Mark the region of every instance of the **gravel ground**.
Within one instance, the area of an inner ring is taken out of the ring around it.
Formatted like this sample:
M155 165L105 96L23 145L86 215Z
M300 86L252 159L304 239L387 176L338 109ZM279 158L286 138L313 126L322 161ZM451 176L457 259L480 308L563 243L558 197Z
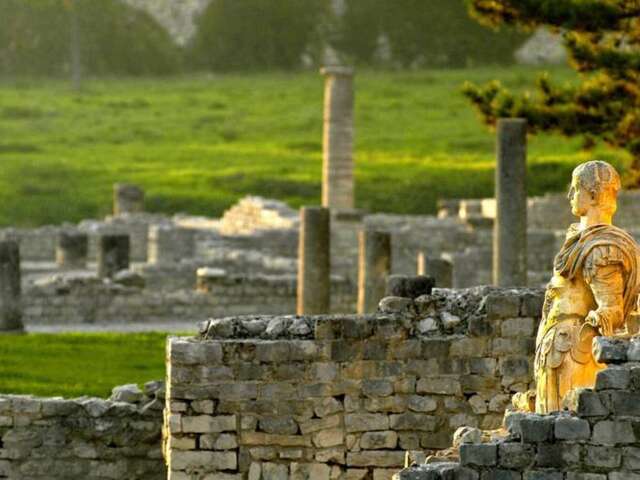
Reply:
M198 329L194 322L174 322L170 323L138 323L116 324L76 324L72 325L68 324L64 325L27 325L26 329L28 333L57 333L80 332L84 333L99 332L173 332L178 332L188 334L196 334Z

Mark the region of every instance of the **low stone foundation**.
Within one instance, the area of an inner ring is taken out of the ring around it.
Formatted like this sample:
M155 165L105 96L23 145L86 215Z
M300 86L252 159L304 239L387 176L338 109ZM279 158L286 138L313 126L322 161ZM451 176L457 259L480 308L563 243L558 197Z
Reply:
M168 377L165 429L167 459L172 480L216 478L257 479L311 478L316 479L388 479L404 465L406 451L432 452L450 446L452 432L459 426L470 424L485 428L498 427L512 392L529 389L531 378L531 359L543 292L536 290L507 290L484 287L456 292L437 290L414 301L391 296L381 302L382 313L368 316L343 315L311 317L231 317L203 322L199 338L170 338L167 351Z
M0 477L12 480L104 480L108 479L147 480L161 480L167 477L166 468L162 459L161 441L162 403L157 400L134 404L94 398L82 398L74 400L65 400L61 398L37 398L28 396L0 395Z
M195 323L217 316L251 314L290 314L296 311L296 277L289 275L274 276L262 275L251 276L221 275L210 279L206 291L187 289L170 291L126 285L130 277L123 278L124 284L85 275L57 275L50 279L30 286L22 293L23 321L26 325L46 325L135 323L165 323L178 321ZM332 285L332 312L355 312L355 287L345 280L334 278Z

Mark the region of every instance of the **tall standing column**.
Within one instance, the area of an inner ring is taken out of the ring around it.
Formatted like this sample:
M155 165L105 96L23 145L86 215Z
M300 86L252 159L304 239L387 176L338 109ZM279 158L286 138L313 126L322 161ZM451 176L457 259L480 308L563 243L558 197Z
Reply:
M391 235L385 232L362 230L359 234L359 261L358 294L357 310L359 314L372 313L376 311L379 302L385 295L387 278L391 269Z
M130 247L130 243L129 236L125 234L104 234L99 239L98 250L97 254L98 274L99 277L113 277L119 271L129 269Z
M139 186L131 184L116 183L113 187L113 214L116 216L129 213L139 213L144 211L144 191Z
M297 285L297 314L301 315L329 313L330 308L330 217L328 208L316 207L303 207L300 212L299 250Z
M334 67L324 67L321 72L325 77L324 112L322 205L328 208L350 209L354 207L353 164L352 154L353 134L353 110L354 102L353 79L353 69L345 67Z
M526 185L526 120L518 118L498 119L497 130L497 154L495 180L496 214L494 226L493 251L493 283L498 286L525 286L527 282L527 257L526 252L527 208Z
M0 333L21 332L25 330L22 322L21 299L21 281L19 244L15 241L0 241Z

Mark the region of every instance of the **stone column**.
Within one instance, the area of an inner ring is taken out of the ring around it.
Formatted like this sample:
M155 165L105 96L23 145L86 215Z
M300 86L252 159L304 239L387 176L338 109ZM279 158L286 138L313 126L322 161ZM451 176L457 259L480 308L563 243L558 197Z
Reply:
M497 153L495 177L496 216L494 225L493 252L493 281L496 286L525 286L527 282L527 257L526 253L527 209L526 184L526 120L518 118L498 119L497 130Z
M330 218L329 209L321 207L303 207L300 212L299 254L298 263L297 290L297 315L323 314L329 313L330 307Z
M113 277L119 271L129 269L130 241L129 236L125 234L103 234L99 239L97 256L98 272L98 277Z
M378 304L385 294L387 278L391 269L391 235L385 232L363 230L359 232L359 260L358 293L357 311L359 314L374 313L377 309Z
M129 213L139 213L144 211L144 191L139 186L131 184L115 183L113 189L113 214L116 216Z
M15 241L6 240L8 241L0 241L0 333L19 333L24 331L24 327L22 322L21 299L21 281L19 244Z
M80 232L62 232L58 235L56 249L56 261L59 267L65 269L85 269L87 265L88 249L88 234Z
M350 67L324 67L321 72L325 77L324 112L322 205L328 208L350 209L354 207L353 164L352 154L353 132L353 107L354 103L353 80L353 71Z
M453 284L453 266L451 262L446 259L428 256L423 252L419 252L417 259L417 275L427 275L434 278L436 287L441 288L452 288Z

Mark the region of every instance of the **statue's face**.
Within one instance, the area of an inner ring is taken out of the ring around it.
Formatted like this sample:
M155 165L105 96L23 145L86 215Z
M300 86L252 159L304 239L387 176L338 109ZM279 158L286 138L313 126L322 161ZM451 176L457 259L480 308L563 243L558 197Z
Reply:
M568 196L571 206L572 214L578 217L585 216L590 206L593 204L594 200L591 193L581 185L577 177L573 176Z

